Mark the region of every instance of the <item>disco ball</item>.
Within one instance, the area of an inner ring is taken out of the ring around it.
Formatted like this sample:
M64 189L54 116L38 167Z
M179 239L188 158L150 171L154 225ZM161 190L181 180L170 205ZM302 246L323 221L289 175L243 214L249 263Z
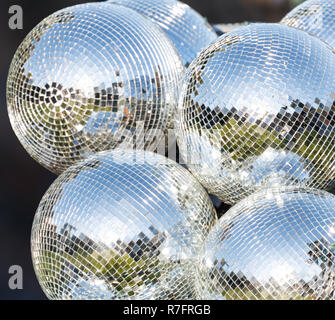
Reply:
M327 45L315 37L310 36L305 32L279 24L252 24L225 34L205 49L190 66L185 77L176 114L176 130L179 148L183 159L197 179L213 194L230 205L265 186L282 185L296 185L314 187L330 191L334 190L335 172L335 94L335 56Z
M197 256L210 229L216 221L216 213L208 194L189 172L172 160L150 152L118 149L100 152L72 166L60 175L45 194L38 208L33 224L31 240L33 263L38 280L49 299L193 299L197 298L194 282Z
M311 189L304 189L290 186L265 190L252 195L238 203L223 216L211 231L204 246L204 251L199 265L199 289L203 298L212 299L218 297L225 299L243 299L335 299L335 197L327 192Z
M110 0L109 3L114 3L128 7L143 15L161 27L174 44L182 59L184 66L188 67L188 66L202 49L208 45L212 41L216 39L217 35L213 29L201 15L187 5L179 1L175 0Z
M17 50L10 68L7 85L7 98L9 115L14 131L25 148L32 157L45 167L58 174L74 163L98 151L121 147L125 148L135 144L137 148L154 150L158 142L159 132L163 131L172 119L172 114L176 107L178 86L184 68L177 52L164 32L142 16L129 9L104 3L91 3L70 7L57 12L48 17L32 30Z
M334 0L310 0L304 2L286 15L281 22L282 23L289 26L301 29L323 40L329 44L335 50L335 4Z

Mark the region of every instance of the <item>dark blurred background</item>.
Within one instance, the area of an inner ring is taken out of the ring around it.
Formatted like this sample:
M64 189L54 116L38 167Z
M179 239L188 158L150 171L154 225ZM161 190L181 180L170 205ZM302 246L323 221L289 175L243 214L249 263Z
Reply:
M9 66L16 49L29 31L44 18L55 11L73 5L86 2L82 0L45 0L23 1L17 0L9 1L3 0L0 4L0 39L1 43L0 56L0 153L4 152L0 158L0 253L0 299L46 299L38 283L33 270L30 252L30 234L34 213L43 194L56 177L32 160L20 144L13 132L8 118L6 102L6 82ZM234 23L248 21L278 22L288 11L301 1L295 0L185 0L185 2L206 17L210 23ZM8 270L11 265L20 265L23 269L23 290L10 290L8 286L9 275ZM20 5L23 9L23 30L11 30L8 25L9 16L8 10L11 5Z

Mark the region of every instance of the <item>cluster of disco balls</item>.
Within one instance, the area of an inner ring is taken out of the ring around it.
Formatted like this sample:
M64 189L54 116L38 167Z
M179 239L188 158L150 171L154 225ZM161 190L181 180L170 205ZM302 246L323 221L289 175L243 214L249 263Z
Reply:
M335 4L333 0L307 0L291 12L279 23L247 23L213 27L189 6L175 0L112 0L74 6L58 11L45 19L31 31L17 50L10 67L7 85L8 112L13 129L27 152L44 167L59 175L41 200L33 223L31 241L32 257L36 275L47 297L51 299L335 299L335 195L335 95ZM184 166L156 152L170 130L174 131ZM219 220L209 193L232 207Z

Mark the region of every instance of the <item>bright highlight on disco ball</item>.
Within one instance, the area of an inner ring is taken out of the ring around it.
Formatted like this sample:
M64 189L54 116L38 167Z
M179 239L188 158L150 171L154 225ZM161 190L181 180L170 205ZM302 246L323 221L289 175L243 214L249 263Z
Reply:
M303 30L323 40L329 44L335 50L335 2L332 0L309 0L304 2L298 6L286 15L280 23Z
M32 30L17 50L10 68L7 85L7 94L8 110L12 126L21 143L32 157L45 167L58 174L73 164L95 152L120 147L129 147L136 143L136 148L152 150L156 148L161 132L170 124L175 107L180 78L183 71L183 66L178 54L168 38L162 31L146 18L127 8L105 3L90 3L67 8L57 12L48 17Z
M225 214L211 231L206 242L202 257L199 263L199 288L204 299L220 298L225 299L259 300L266 299L335 299L334 287L335 271L335 197L327 192L311 189L301 189L294 187L282 187L275 189L263 190L248 197L237 204Z
M210 229L216 221L216 212L206 192L190 173L177 163L162 156L150 152L127 150L113 150L99 153L71 167L58 177L46 193L40 203L33 224L31 242L32 254L35 271L40 284L48 298L53 299L196 299L195 280L195 265L198 254Z
M188 66L202 49L206 47L209 43L217 38L217 36L213 29L201 15L187 5L179 1L173 0L110 0L109 3L114 3L128 7L143 15L159 26L167 35L174 44L182 59L184 66L188 67Z
M331 191L335 186L335 130L335 105L334 101L335 85L335 56L327 44L297 29L278 24L253 24L230 32L222 36L202 51L189 68L182 87L176 118L177 137L181 154L188 167L205 188L225 202L232 204L258 190L269 186L282 185L294 185L314 187Z

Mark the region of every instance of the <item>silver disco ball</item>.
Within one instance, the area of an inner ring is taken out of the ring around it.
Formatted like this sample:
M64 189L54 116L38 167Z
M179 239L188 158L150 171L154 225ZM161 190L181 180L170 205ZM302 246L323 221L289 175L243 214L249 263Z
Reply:
M162 156L150 152L118 149L98 153L71 167L60 175L46 193L40 203L33 224L31 240L32 255L35 271L40 284L48 298L53 299L194 299L198 298L195 286L195 265L199 252L210 229L216 221L216 213L208 194L189 172L177 163Z
M33 29L19 47L13 59L9 72L7 87L8 112L14 131L25 148L32 157L45 167L58 174L74 163L98 151L119 147L129 147L134 144L139 148L153 150L158 143L159 133L165 129L171 120L177 101L177 91L181 75L184 69L180 57L166 35L150 21L128 8L101 3L92 3L70 7L55 13L45 19Z
M301 29L323 40L329 44L335 50L335 0L310 0L304 2L286 15L281 22L282 23L289 26Z
M209 43L217 38L215 31L201 15L187 5L179 1L175 0L110 0L108 2L122 5L132 9L149 19L161 27L174 44L182 59L184 66L188 67L188 66L202 49L208 45Z
M215 299L219 297L223 299L261 300L266 299L335 299L335 197L328 193L314 189L304 189L293 187L282 187L275 189L270 189L256 193L238 203L223 216L211 231L206 242L199 266L199 289L204 299Z
M277 185L297 185L314 187L330 191L334 190L335 172L335 56L327 45L315 37L310 36L305 32L279 24L253 24L227 33L206 48L190 66L185 77L181 92L176 118L176 131L181 154L185 162L196 177L210 192L225 202L232 204L263 187Z

